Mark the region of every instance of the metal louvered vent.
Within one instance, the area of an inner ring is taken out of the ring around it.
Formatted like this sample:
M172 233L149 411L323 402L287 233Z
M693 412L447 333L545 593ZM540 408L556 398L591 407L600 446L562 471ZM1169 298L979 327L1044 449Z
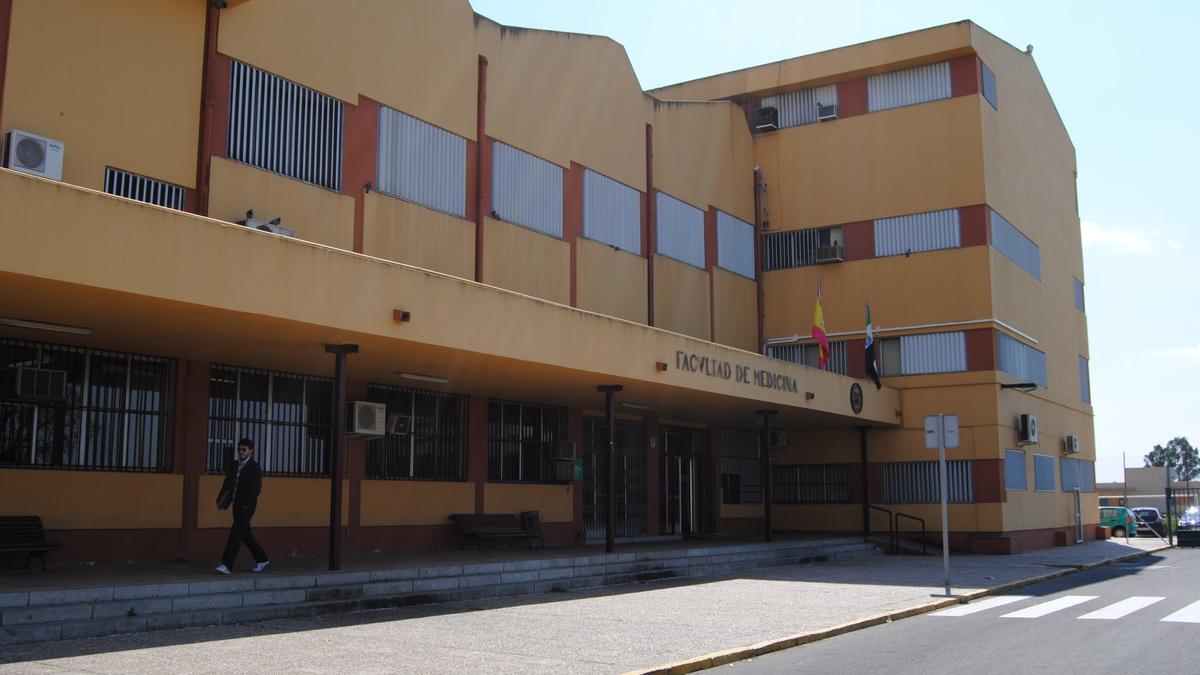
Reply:
M186 191L183 187L113 168L108 166L105 171L104 190L107 193L168 208L183 210Z

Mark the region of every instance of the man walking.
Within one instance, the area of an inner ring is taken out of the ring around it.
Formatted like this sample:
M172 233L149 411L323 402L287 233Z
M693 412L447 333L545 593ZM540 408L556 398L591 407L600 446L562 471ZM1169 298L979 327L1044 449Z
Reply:
M251 530L251 520L256 509L258 496L261 491L262 480L260 468L253 457L254 449L252 440L244 438L238 444L237 452L238 458L237 464L226 476L219 494L230 496L233 520L222 558L222 563L215 568L218 573L224 575L230 574L241 544L245 544L256 562L253 572L262 572L270 562L268 556L255 539Z

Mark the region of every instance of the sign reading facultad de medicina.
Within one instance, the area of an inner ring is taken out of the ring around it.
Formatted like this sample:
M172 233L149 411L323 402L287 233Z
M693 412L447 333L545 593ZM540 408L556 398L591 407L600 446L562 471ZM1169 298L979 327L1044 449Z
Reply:
M795 378L768 370L760 369L682 351L676 351L675 360L675 368L681 371L706 375L717 379L755 385L763 388L794 393L799 393Z

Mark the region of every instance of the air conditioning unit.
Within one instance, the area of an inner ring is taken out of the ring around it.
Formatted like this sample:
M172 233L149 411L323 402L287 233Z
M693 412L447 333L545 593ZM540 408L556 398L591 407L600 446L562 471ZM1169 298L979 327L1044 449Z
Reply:
M1064 438L1064 450L1066 454L1076 454L1080 452L1080 448L1079 437L1076 435L1066 435Z
M833 120L838 118L838 104L824 105L817 103L817 121L824 121Z
M772 449L780 449L789 447L790 443L789 432L785 429L769 429L769 447Z
M1017 427L1018 435L1018 444L1023 445L1038 444L1038 428L1036 415L1030 414L1021 414L1018 418L1018 423Z
M257 219L251 217L237 222L237 224L253 228L258 230L289 237L294 237L296 233L292 229L282 226L278 218L271 221L264 221Z
M832 244L830 245L817 247L814 254L816 263L827 263L844 262L844 249L842 245L838 244Z
M349 405L346 432L352 434L378 436L385 435L387 421L386 405L381 403L362 401L351 401Z
M386 432L390 435L408 435L411 431L411 416L396 412L386 414Z
M574 476L575 460L567 458L555 458L549 460L549 478L555 481L568 482L574 480Z
M756 109L754 119L755 129L759 131L778 130L778 109L769 105Z
M64 146L62 142L15 129L6 135L5 167L52 180L61 180L63 163Z
M43 401L48 402L66 400L66 371L28 367L16 367L0 370L0 399L27 401Z

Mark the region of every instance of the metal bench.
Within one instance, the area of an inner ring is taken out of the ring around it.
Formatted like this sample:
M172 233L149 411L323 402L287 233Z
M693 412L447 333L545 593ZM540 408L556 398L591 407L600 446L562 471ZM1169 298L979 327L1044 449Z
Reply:
M0 553L27 553L24 568L28 569L30 557L37 554L41 559L44 571L46 568L45 553L60 549L61 545L57 542L46 541L41 519L37 516L0 516Z
M475 537L481 544L483 539L525 539L532 545L533 539L542 540L542 535L537 512L525 512L519 517L513 514L453 514L449 517L464 538Z

